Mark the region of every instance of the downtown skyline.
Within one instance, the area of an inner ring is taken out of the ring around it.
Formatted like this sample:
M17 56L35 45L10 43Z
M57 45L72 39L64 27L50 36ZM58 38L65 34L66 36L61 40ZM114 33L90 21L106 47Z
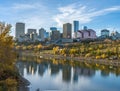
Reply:
M61 1L55 0L19 0L21 1L13 0L8 1L4 0L0 0L0 11L2 12L0 16L0 21L12 24L12 30L11 35L14 35L15 33L15 23L18 22L24 22L26 25L26 30L29 28L36 28L37 30L41 28L42 27L46 29L47 31L51 30L48 28L52 27L56 27L60 30L62 31L63 24L68 22L73 24L74 19L75 20L78 20L80 24L80 28L81 30L82 26L88 26L88 27L93 29L96 31L97 35L99 35L101 30L105 28L106 28L112 31L113 30L120 32L120 19L119 21L120 13L120 1L118 0L99 0L101 1L93 0L59 0Z

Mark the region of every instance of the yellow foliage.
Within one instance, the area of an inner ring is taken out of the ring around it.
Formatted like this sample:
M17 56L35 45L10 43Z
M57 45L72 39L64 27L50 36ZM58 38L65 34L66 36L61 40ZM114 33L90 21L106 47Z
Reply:
M103 59L107 57L104 53L103 55L102 53L101 58L103 58Z
M88 53L84 56L86 57L90 57L91 55L92 54Z
M101 57L100 56L96 56L96 59L100 59Z
M9 86L16 86L17 85L17 81L14 79L9 78L5 80L6 85Z
M59 51L59 47L54 47L53 50L54 54L57 54Z
M9 32L11 27L10 25L7 25L3 23L0 23L0 31L2 31L2 33L0 35L0 60L1 62L5 62L10 64L13 63L13 59L14 55L13 48L14 47L13 44L13 39L12 41L13 37L9 36Z

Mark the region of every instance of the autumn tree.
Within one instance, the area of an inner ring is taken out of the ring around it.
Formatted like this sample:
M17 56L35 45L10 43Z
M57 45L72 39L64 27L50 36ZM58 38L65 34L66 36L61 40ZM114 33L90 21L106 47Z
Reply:
M14 54L13 51L13 39L12 41L13 37L12 38L9 34L11 26L12 25L1 23L0 24L0 32L1 30L0 39L0 62L4 63L7 62L5 63L10 63L11 65L12 61L11 59L12 59Z

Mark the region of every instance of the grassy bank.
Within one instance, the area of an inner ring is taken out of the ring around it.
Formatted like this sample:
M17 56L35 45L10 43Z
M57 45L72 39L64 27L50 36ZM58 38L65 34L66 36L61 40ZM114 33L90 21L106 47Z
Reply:
M53 54L55 53L51 50L46 50L44 51L39 52L29 51L21 51L21 55L19 56L24 57L22 56L34 57L48 59L63 60L76 61L81 62L92 63L96 64L105 65L111 66L118 67L120 66L120 62L117 58L117 60L112 60L105 58L107 59L95 59L97 58L87 57L88 58L79 56L75 57L62 55L57 54Z

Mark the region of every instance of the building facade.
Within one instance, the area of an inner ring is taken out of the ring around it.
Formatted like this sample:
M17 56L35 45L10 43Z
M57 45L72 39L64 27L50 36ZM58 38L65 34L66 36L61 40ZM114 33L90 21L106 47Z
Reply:
M61 36L60 31L56 30L57 31L52 31L51 40L56 40L60 39L60 34Z
M46 32L44 28L40 28L42 29L39 29L39 37L41 40L42 41L46 40L45 39L45 32Z
M58 29L55 27L50 27L51 32L52 31L56 31Z
M37 39L37 33L34 32L30 34L30 38L32 42L35 42Z
M77 33L77 38L80 38L81 40L90 39L96 39L97 38L96 33L93 29L86 29L88 30L84 29L83 30L79 30Z
M68 23L64 24L63 25L63 38L72 38L72 24Z
M105 29L101 30L101 36L107 36L105 37L109 36L109 31L110 30Z
M29 34L34 33L32 32L37 33L37 30L35 29L28 29L27 32Z
M25 33L25 23L22 23L18 22L17 24L16 22L15 32L16 30L15 35L15 36L18 40L19 37L24 35Z
M79 21L73 21L74 32L77 32L79 29Z

